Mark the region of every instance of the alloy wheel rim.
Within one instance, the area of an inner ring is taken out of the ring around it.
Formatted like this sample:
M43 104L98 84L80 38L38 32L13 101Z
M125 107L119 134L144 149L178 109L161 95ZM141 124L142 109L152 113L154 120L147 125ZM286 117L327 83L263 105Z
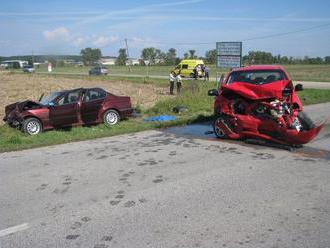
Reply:
M115 113L111 112L107 114L106 119L107 123L111 125L116 124L118 119L117 115Z
M214 127L215 131L215 132L217 136L222 138L223 136L224 138L225 134L223 130L219 127L218 126L218 122L219 122L218 120L215 124L215 129Z
M36 121L30 121L27 125L27 127L26 128L28 133L31 134L38 134L40 130L40 126L38 122Z

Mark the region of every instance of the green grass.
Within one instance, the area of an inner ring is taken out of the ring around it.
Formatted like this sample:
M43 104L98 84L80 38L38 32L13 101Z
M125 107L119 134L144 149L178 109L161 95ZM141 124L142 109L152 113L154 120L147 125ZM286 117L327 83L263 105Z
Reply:
M311 81L330 82L330 65L283 65L285 67L292 77L294 81ZM130 72L126 66L108 66L110 71L109 75L114 74L134 75L153 76L159 75L162 76L168 76L169 72L173 69L173 66L132 66L132 71ZM54 73L80 73L87 74L91 67L81 67L66 66L55 68ZM220 69L213 65L209 65L210 69L210 77L216 77L216 74L227 73L229 69ZM40 66L42 67L36 69L37 72L47 72L47 68L44 66Z
M305 89L304 91L298 92L298 94L303 103L303 105L318 104L316 103L330 102L330 90L322 89L324 90L318 89Z
M144 116L150 116L164 114L173 114L172 109L177 106L184 106L188 108L187 112L177 115L178 119L174 121L162 123L160 122L144 122L142 118L132 119L120 122L118 125L110 128L102 124L96 126L71 128L71 130L49 131L43 133L36 136L29 136L16 129L6 126L8 125L0 126L0 152L19 150L37 147L46 146L84 140L92 139L142 131L146 130L157 129L166 127L191 123L212 118L214 98L206 95L208 90L215 87L215 83L201 84L193 81L187 81L184 85L184 92L181 96L176 96L157 102L155 106L148 110L144 111ZM308 104L312 104L330 101L330 90L307 89L299 93L304 105Z

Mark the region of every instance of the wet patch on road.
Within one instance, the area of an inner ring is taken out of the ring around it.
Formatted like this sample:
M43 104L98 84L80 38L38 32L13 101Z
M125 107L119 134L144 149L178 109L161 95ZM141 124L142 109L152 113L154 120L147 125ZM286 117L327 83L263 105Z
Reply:
M148 166L156 165L158 164L158 160L157 162L154 158L151 158L147 159L137 163L137 166L143 166L150 165Z
M164 180L162 175L160 175L156 176L156 177L153 181L153 183L159 183L164 181L162 180Z
M36 191L41 191L46 189L48 185L49 184L41 184L37 189L36 187Z
M55 188L55 191L54 189L53 193L58 194L64 194L71 188L68 186L61 188Z
M213 133L213 129L211 123L204 123L200 124L195 124L178 127L173 127L165 129L164 132L180 136L183 136L195 138L203 138L201 139L215 138L215 136Z
M93 248L107 248L110 247L104 244L97 244L93 246L95 247Z
M74 222L71 226L71 229L74 230L80 228L82 225L82 223L77 221L78 222Z
M129 208L135 206L136 202L135 204L135 201L128 201L124 203L124 207Z
M77 239L80 235L67 235L66 238L68 240L73 240Z
M322 149L314 148L306 146L306 147L301 148L294 151L295 156L297 157L299 157L295 159L308 162L314 161L316 161L311 159L323 159L329 161L330 161L330 151Z
M96 158L96 160L102 160L108 158L108 156L104 155L101 156Z
M264 160L273 159L276 157L272 154L268 153L257 152L259 153L252 152L251 155L252 153L252 158L255 159L259 159Z

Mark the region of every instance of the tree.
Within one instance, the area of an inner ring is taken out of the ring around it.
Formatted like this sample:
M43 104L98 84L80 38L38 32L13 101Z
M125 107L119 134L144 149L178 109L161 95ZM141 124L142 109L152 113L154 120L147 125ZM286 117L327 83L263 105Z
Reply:
M176 56L177 56L176 53L176 49L172 48L170 48L166 54L166 64L169 65L175 65L177 61Z
M82 49L80 53L80 54L82 57L83 63L86 65L92 65L96 63L101 59L102 55L101 50L98 48L93 49L88 47L89 48Z
M206 52L205 54L206 58L206 62L210 64L214 64L216 63L217 55L217 50L215 49L207 51Z
M244 56L245 62L245 63L252 64L271 64L274 62L274 58L272 54L268 52L258 51L250 51L247 56Z
M330 64L330 56L326 56L324 59L324 61L326 64Z
M156 56L157 58L158 51L161 51L153 47L148 47L150 48L144 48L142 51L141 58L144 60L148 60L150 64L154 64L155 62Z
M121 66L126 65L127 56L126 49L122 48L118 51L119 54L115 62L115 65L117 65Z
M48 57L48 62L51 63L52 67L56 67L57 63L57 61L54 57L50 57L49 59Z
M195 54L196 50L189 50L189 58L192 59L198 58L197 57Z
M189 58L189 54L187 53L188 52L184 53L184 59L188 59Z

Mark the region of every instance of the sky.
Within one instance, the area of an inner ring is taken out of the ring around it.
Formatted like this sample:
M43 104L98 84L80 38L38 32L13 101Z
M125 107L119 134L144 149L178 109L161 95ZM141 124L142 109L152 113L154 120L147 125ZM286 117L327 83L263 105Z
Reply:
M125 47L126 38L130 57L140 57L142 48L153 47L166 51L172 47L176 48L179 56L191 49L195 49L198 56L204 56L206 50L215 49L216 41L243 41L243 55L252 50L259 50L289 56L300 57L307 56L314 57L318 56L323 57L330 55L330 1L324 0L267 0L233 0L229 1L217 0L142 0L138 1L128 0L95 0L91 1L73 0L54 0L50 1L40 0L27 1L23 0L8 1L0 0L0 56L39 54L65 54L78 55L83 48L87 47L100 48L104 56L117 56L120 48Z

